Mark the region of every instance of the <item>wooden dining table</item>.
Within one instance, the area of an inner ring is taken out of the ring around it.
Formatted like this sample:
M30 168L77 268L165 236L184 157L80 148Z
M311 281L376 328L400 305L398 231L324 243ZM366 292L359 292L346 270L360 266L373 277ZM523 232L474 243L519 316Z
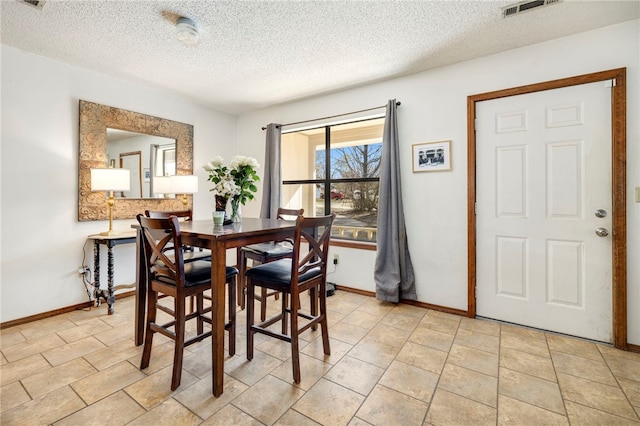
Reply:
M227 250L261 242L278 241L292 237L295 230L295 220L247 218L243 217L241 222L227 225L214 225L212 220L201 220L181 222L180 227L183 245L209 249L211 253L212 350L212 394L217 397L223 393L224 359L224 347L226 259ZM135 345L142 345L144 336L147 285L146 268L141 250L142 245L139 225L131 225L137 229L136 303L135 312Z

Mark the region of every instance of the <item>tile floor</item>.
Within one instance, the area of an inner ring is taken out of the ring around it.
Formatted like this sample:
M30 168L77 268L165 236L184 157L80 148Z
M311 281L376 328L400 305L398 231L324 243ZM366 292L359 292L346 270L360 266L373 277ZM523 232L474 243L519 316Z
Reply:
M615 350L608 346L484 320L475 320L406 305L385 304L369 297L340 291L328 299L332 356L324 358L318 332L306 332L301 343L302 383L293 384L288 344L257 335L254 361L247 362L244 355L244 313L239 315L238 354L225 360L225 393L218 399L211 395L210 339L186 349L181 387L170 392L172 342L157 334L151 364L145 371L138 370L141 349L133 344L133 298L117 300L115 315L106 316L106 306L65 314L1 331L0 420L1 425L236 425L511 425L640 425L640 354Z

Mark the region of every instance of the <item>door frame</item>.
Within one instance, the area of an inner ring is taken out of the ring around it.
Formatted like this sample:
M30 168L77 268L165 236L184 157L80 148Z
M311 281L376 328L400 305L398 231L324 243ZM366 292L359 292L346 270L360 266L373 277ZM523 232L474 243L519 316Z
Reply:
M627 332L627 253L626 243L627 239L626 218L626 67L588 74L467 96L468 172L468 195L468 317L476 317L476 216L475 212L476 198L476 136L475 132L476 112L476 103L494 99L609 80L614 80L615 84L612 88L611 122L612 196L612 334L614 347L628 351Z

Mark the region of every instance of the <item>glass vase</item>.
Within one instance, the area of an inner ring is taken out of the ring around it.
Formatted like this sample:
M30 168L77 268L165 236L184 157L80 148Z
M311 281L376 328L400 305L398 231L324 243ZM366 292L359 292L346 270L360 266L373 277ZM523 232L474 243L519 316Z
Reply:
M231 206L232 210L231 215L231 219L233 223L238 223L242 221L242 216L240 204L240 200L235 198L231 200Z

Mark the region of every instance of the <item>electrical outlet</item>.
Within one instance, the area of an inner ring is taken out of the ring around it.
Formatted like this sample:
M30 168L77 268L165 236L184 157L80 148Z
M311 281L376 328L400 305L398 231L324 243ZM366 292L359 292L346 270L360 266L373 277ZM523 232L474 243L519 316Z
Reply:
M339 260L339 256L338 254L334 254L333 259L333 264L336 265L338 264Z

